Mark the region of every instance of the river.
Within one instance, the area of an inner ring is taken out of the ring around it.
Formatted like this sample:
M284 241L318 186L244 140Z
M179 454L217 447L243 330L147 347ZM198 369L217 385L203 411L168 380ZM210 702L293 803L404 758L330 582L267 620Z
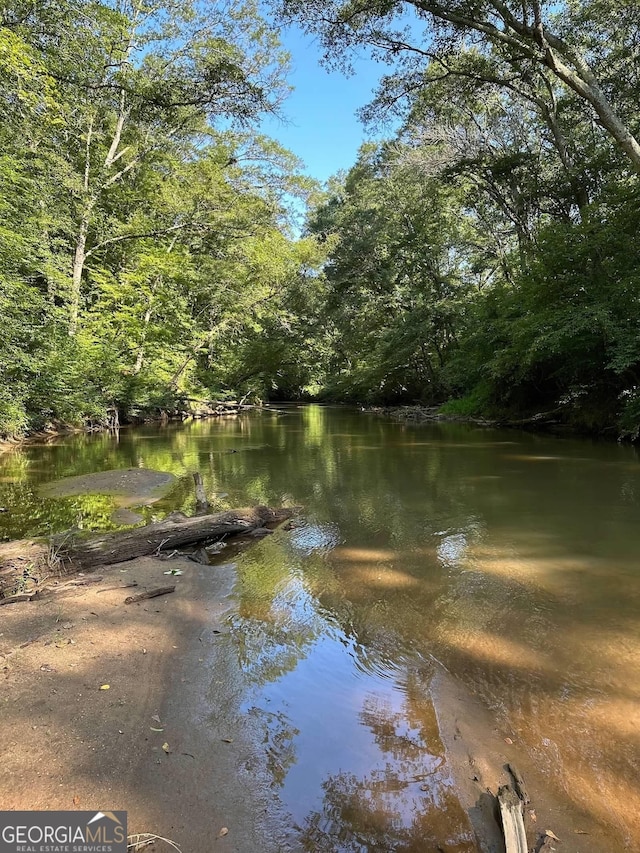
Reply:
M0 460L0 536L14 538L67 529L117 527L116 503L108 496L41 497L40 485L62 477L117 468L142 467L174 473L177 483L165 497L138 510L147 522L173 510L194 511L192 472L199 470L217 508L261 503L304 507L296 528L270 536L236 559L236 606L224 641L232 644L243 676L242 712L261 733L272 792L296 828L302 849L310 851L470 851L478 849L473 833L487 818L486 789L504 780L505 762L516 762L528 781L533 802L528 817L561 837L565 852L640 850L640 466L636 450L618 445L453 424L412 425L338 407L290 406L285 412L120 430L119 434L78 435L9 450ZM482 850L499 849L485 832Z

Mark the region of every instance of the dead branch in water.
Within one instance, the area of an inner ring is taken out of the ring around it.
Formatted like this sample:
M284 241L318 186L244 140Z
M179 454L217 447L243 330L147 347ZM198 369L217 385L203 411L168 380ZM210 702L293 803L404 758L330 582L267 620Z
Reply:
M528 853L528 849L523 818L522 802L513 788L508 784L499 789L497 797L499 803L505 841L506 853Z

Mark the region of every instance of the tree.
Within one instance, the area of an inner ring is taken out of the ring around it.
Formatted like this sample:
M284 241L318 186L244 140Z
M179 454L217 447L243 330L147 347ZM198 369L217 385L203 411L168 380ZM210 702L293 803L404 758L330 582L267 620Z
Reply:
M432 402L442 399L443 392L441 372L449 350L455 347L462 320L464 303L476 283L468 265L473 250L469 223L462 213L461 187L443 185L438 178L425 174L409 161L403 161L403 146L362 146L358 163L349 171L343 186L315 211L309 222L310 232L333 245L325 271L328 287L325 321L334 341L334 352L327 369L327 383L333 393L356 399L379 398L388 400L421 397Z
M112 240L132 239L136 234L112 233L113 220L103 213L113 195L121 196L123 186L134 186L142 170L162 168L163 158L180 150L188 157L184 142L206 132L207 124L222 118L246 123L263 111L275 109L286 90L282 77L285 58L278 50L275 33L259 18L255 5L237 3L224 8L214 3L171 2L142 3L137 0L118 0L112 3L68 3L62 16L54 13L51 6L31 7L16 21L11 21L16 33L29 42L35 55L40 56L64 101L63 124L58 130L59 151L66 152L68 168L74 177L69 189L75 225L69 294L69 333L77 334L83 276L89 256ZM167 228L179 228L180 223L171 223Z

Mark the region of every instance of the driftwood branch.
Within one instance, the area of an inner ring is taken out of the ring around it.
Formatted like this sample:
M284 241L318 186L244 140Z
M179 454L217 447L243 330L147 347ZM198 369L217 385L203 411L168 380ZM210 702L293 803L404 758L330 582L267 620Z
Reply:
M528 853L528 849L523 818L522 803L515 790L509 784L500 788L497 796L502 820L505 843L506 853Z
M127 597L124 601L125 604L130 604L157 597L174 592L176 588L175 584L170 586L165 586L150 590Z

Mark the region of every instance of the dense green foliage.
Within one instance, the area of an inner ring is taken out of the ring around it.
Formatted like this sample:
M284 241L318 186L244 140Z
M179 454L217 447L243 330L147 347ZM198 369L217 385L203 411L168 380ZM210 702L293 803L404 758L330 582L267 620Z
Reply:
M273 350L291 335L291 324L282 327L284 308L306 267L315 263L313 242L295 239L286 205L291 197L305 198L314 186L300 175L297 158L251 128L264 112L277 110L286 92L286 57L279 48L275 30L262 19L253 3L125 0L71 0L61 3L4 3L0 31L0 96L3 119L0 129L0 306L4 327L1 345L0 429L6 434L56 421L103 421L111 408L125 416L183 405L184 398L250 392L263 396L278 378L247 371L240 351L267 334Z
M391 117L397 130L387 141L364 144L356 164L319 194L294 156L255 131L261 115L278 108L287 91L286 62L273 27L251 0L222 4L209 0L48 0L3 4L0 32L0 302L4 325L0 348L0 431L5 435L57 421L104 421L111 410L125 417L184 406L191 397L313 395L362 403L421 401L461 414L524 417L543 412L591 431L638 433L640 425L639 135L637 42L640 14L637 2L522 0L282 1L279 13L320 36L329 62L348 67L352 52L367 48L389 69L362 118L373 125ZM309 205L305 235L298 238L290 211L305 202Z
M444 403L448 413L521 418L544 412L582 429L637 434L640 423L640 189L638 182L639 82L635 58L639 20L637 3L473 2L319 2L299 4L289 0L284 9L322 37L329 57L347 64L351 50L366 46L390 67L373 102L362 111L369 123L395 114L400 128L392 140L363 146L357 164L338 180L309 218L309 231L328 247L323 321L329 348L324 385L329 396L360 401Z

